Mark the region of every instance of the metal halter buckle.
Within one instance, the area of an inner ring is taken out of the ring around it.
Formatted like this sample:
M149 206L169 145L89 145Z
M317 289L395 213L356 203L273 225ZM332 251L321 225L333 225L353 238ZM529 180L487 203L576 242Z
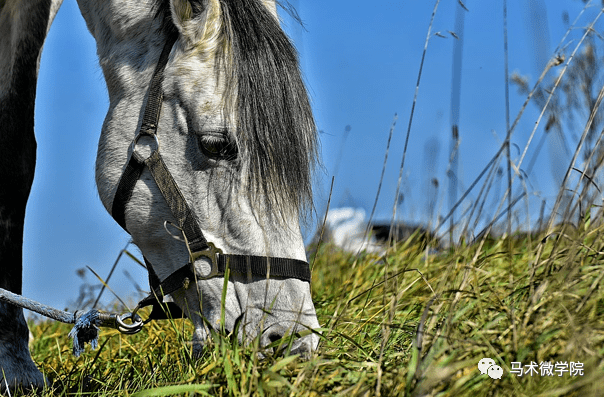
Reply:
M208 248L205 250L190 253L191 262L192 266L200 257L204 257L209 259L211 268L209 273L206 275L201 275L195 272L197 279L204 280L224 275L224 273L220 271L218 265L219 255L224 255L221 249L216 247L214 243L210 242L207 242Z

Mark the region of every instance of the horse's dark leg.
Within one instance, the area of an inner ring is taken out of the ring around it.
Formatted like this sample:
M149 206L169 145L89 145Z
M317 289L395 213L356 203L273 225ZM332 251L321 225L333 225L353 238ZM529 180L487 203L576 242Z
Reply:
M37 77L41 50L49 27L60 3L53 0L0 0L0 278L0 287L20 294L22 283L22 254L23 232L26 204L33 181L36 157L36 143L34 133L34 109ZM0 391L20 385L26 387L43 385L44 378L31 359L28 346L29 332L21 309L0 302Z

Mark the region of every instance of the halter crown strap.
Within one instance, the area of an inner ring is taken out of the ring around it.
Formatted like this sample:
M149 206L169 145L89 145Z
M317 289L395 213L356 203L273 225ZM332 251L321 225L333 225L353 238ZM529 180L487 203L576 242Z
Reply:
M177 38L177 35L170 35L164 46L157 65L151 80L147 98L147 104L144 111L143 120L137 136L131 146L132 154L120 179L113 202L111 214L116 221L123 229L127 231L125 219L125 207L131 198L134 187L137 181L140 177L144 168L144 159L137 155L135 151L135 145L140 136L147 136L156 137L156 133L163 100L163 93L162 86L165 67L167 63L171 49Z
M182 286L182 280L187 277L202 279L223 276L228 267L231 273L250 276L265 277L295 278L309 283L311 276L309 264L305 261L287 258L245 255L224 254L205 238L194 214L168 169L159 151L159 141L156 135L163 98L162 86L165 68L172 47L177 39L177 35L173 35L168 38L161 54L150 84L147 101L140 129L131 146L132 153L119 182L112 206L112 216L126 231L125 208L132 195L135 186L145 167L149 169L156 183L186 239L186 243L191 255L191 262L178 270L157 286L152 286L154 290L152 295L158 296L170 293ZM136 145L139 139L145 136L153 138L156 142L156 146L150 155L145 159L136 152ZM204 257L211 262L211 272L207 275L196 274L194 264L200 257ZM151 296L141 302L141 304L151 298ZM148 270L152 271L148 263Z

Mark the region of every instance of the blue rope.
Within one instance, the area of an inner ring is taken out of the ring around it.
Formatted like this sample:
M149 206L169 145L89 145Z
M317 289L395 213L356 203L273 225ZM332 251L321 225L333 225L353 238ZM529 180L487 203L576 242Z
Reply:
M75 324L69 334L73 341L73 353L77 358L84 350L86 343L90 343L93 350L98 346L98 334L101 323L101 319L97 310L93 309L83 313L79 311L72 313L56 309L0 288L0 301L28 309L49 318L68 324Z
M68 336L73 339L73 353L77 358L85 349L85 343L89 342L93 351L98 347L98 335L100 322L98 310L92 309L80 316L78 318Z

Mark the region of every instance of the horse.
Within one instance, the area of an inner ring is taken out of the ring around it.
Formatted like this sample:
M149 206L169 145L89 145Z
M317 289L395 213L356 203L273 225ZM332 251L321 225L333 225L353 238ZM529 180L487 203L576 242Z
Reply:
M280 27L275 0L78 0L79 8L97 45L97 55L108 88L109 107L101 132L97 154L95 178L101 202L118 223L126 229L144 257L149 273L152 292L160 306L171 299L193 324L192 353L200 354L213 328L235 332L242 343L258 342L260 349L288 335L305 334L293 342L290 353L307 356L317 348L319 325L310 291L310 271L299 224L312 207L312 173L318 159L317 131L294 47ZM18 84L0 86L0 141L22 138L24 150L15 151L15 145L0 145L0 172L4 179L14 167L20 170L9 179L21 189L18 193L0 192L0 213L4 245L0 254L0 286L20 293L21 253L23 215L35 163L35 141L33 137L33 106L37 69L42 43L60 1L7 1L0 3L0 51L5 52L15 41L5 40L1 30L8 30L16 37L28 34L19 23L3 24L20 7L31 7L42 15L27 22L37 29L36 42L27 50L21 46L13 50L13 64L7 65L0 57L0 70L27 74L27 92ZM6 385L40 386L45 382L27 351L27 328L20 310L0 304L0 377ZM11 119L10 108L23 101L29 106L26 121ZM25 156L16 165L14 155ZM27 57L28 63L14 61Z

